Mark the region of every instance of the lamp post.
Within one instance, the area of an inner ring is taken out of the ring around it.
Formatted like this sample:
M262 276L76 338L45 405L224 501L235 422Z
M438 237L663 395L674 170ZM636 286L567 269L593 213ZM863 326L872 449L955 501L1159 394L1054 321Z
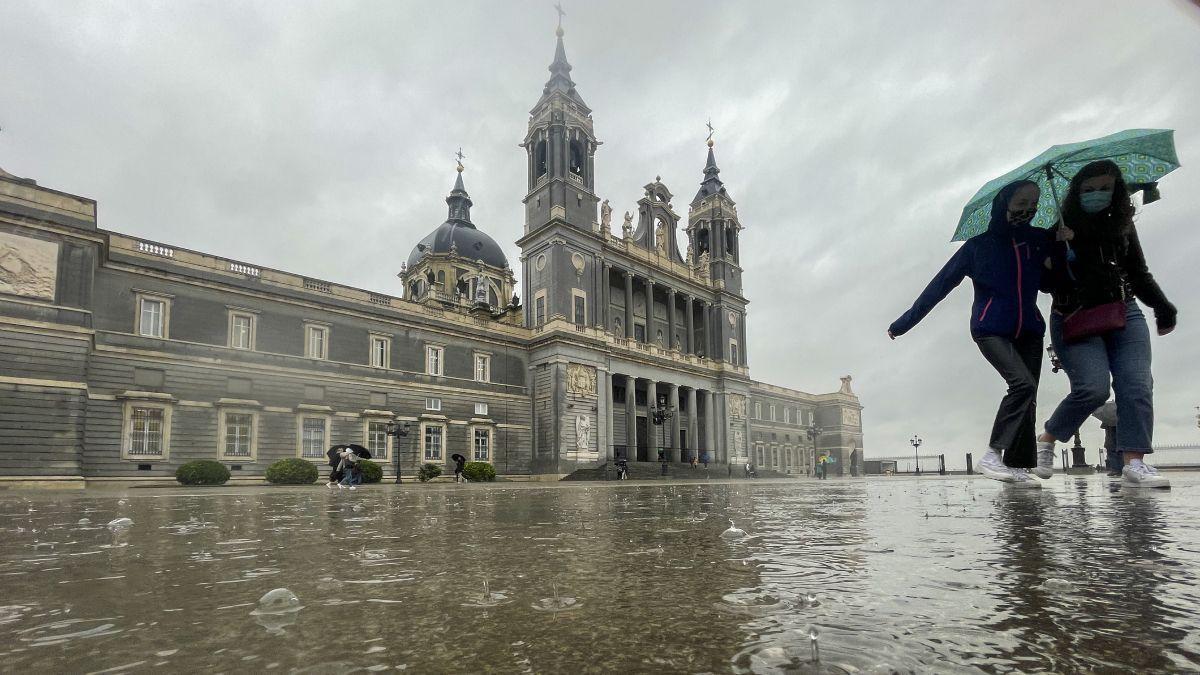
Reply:
M401 463L400 459L401 449L401 439L405 437L409 434L410 428L409 422L405 422L401 425L398 420L392 420L387 423L386 434L392 436L396 439L393 450L395 461L396 484L402 484L401 473Z
M811 463L813 474L816 477L816 441L822 432L822 428L815 423L815 421L806 429L806 433L812 445L811 452Z
M665 422L674 416L674 408L668 405L664 405L662 401L657 401L650 411L653 424L660 428L660 444L659 451L663 458L662 463L662 472L664 476L667 471L665 440L665 430L663 426Z
M910 443L914 448L915 470L916 477L921 475L919 464L919 456L918 451L920 446L923 442L919 436L915 435L910 439Z

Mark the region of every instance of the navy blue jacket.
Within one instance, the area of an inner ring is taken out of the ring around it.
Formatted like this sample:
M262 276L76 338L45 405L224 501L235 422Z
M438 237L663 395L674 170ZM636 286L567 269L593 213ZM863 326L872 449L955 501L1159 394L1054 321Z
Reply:
M1007 224L1005 213L1008 199L1006 195L997 215L995 206L988 231L965 242L922 292L911 308L892 324L889 330L895 336L903 335L919 322L966 277L972 278L974 290L970 327L972 337L999 336L1015 338L1023 334L1042 336L1045 331L1045 322L1036 305L1052 237L1051 232L1026 225L1014 227Z

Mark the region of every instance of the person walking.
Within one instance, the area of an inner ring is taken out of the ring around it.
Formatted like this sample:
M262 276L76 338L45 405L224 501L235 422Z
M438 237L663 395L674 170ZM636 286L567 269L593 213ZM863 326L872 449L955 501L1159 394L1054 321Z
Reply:
M1169 480L1143 460L1152 451L1153 404L1150 333L1138 299L1153 309L1158 336L1166 336L1176 327L1177 312L1149 271L1134 223L1134 207L1118 166L1105 159L1086 165L1071 181L1063 205L1059 236L1061 243L1055 245L1049 284L1053 299L1050 326L1051 341L1071 384L1071 391L1056 408L1038 439L1038 469L1052 465L1055 441L1068 441L1093 411L1107 400L1111 386L1116 402L1116 448L1123 457L1122 482L1131 487L1169 487Z
M932 280L909 309L888 328L888 336L893 340L909 331L968 276L973 281L974 295L970 325L971 335L985 359L1002 375L1008 387L996 414L989 441L989 447L979 463L980 473L989 478L1023 487L1039 487L1026 470L1036 467L1036 397L1039 384L1045 323L1036 304L1049 252L1050 234L1029 225L1036 214L1041 190L1031 181L1016 181L1004 187L992 201L988 231L966 241Z
M455 463L454 474L456 483L467 482L464 475L465 465L465 456L455 453L452 458Z

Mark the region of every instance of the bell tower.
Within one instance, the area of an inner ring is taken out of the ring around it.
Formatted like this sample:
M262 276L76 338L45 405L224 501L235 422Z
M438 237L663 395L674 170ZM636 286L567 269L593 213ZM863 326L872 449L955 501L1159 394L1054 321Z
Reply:
M600 142L595 139L591 110L580 96L570 75L572 68L565 55L560 12L554 61L549 66L550 76L538 101L530 112L527 133L521 145L527 152L527 182L525 235L529 234L553 221L558 221L589 232L596 231L598 199L594 192L594 153Z

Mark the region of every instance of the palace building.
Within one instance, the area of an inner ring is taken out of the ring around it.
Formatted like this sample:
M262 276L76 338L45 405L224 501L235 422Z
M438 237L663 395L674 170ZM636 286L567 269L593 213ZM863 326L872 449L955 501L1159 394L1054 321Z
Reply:
M594 158L598 145L591 111L575 87L560 28L549 78L530 114L523 142L528 168L519 280L500 246L473 219L460 163L444 221L416 244L401 271L401 296L364 290L98 228L94 200L60 192L0 171L0 483L13 480L73 483L107 479L170 478L182 462L210 458L229 465L236 477L259 478L272 461L297 456L323 465L330 444L361 443L392 473L412 475L422 463L450 464L453 453L493 464L500 475L557 478L610 466L613 461L686 463L693 457L719 466L753 464L761 471L808 476L819 454L834 456L831 474L862 473L861 405L846 376L837 392L812 394L751 379L739 212L720 176L712 141L682 229L671 191L656 176L620 224L611 224L612 208L595 193Z

